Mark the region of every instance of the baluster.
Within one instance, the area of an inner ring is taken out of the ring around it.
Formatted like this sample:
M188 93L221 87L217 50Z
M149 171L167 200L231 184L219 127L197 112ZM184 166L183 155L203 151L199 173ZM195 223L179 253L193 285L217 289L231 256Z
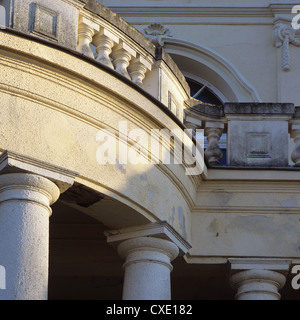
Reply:
M146 72L149 70L151 70L151 63L150 63L140 55L138 55L138 57L132 60L128 68L129 73L132 80L132 81L138 85L143 88L143 81L145 77Z
M207 137L208 142L208 146L205 152L205 155L210 165L218 165L223 156L222 150L221 149L218 144L218 140L219 141L224 129L224 124L222 123L213 123L207 122L205 126L205 130L204 132Z
M113 69L114 69L114 66L111 60L110 55L112 51L112 49L114 45L119 43L119 38L114 35L105 29L101 28L100 32L96 34L93 40L94 45L96 46L97 56L96 61L97 61Z
M136 52L123 42L120 42L118 45L113 48L112 53L111 55L113 59L113 63L115 67L115 70L122 75L131 80L131 78L127 70L129 63L132 58L132 57L136 57Z
M99 31L99 26L91 21L81 16L78 29L78 40L77 51L81 52L83 54L89 57L94 58L94 55L92 50L90 46L91 42L92 42L95 31Z

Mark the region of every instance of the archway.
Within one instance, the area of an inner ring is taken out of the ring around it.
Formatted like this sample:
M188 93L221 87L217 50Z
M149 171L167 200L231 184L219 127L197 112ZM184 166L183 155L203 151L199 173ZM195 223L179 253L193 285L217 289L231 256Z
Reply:
M262 102L256 89L250 84L233 64L216 52L203 46L198 45L181 39L167 37L162 39L165 44L164 48L172 57L184 74L194 75L205 80L208 83L215 88L217 92L221 93L224 101L239 102Z

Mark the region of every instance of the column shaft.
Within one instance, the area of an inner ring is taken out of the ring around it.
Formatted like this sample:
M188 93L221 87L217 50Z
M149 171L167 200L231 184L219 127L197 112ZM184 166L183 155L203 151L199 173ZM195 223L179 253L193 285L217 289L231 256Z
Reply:
M49 216L51 213L50 205L58 199L60 193L58 187L51 181L38 175L22 173L14 173L0 175L0 264L4 266L6 270L6 290L0 290L0 300L42 300L47 299L48 291L48 266L49 244Z
M178 247L173 243L169 241L157 238L144 237L127 240L121 243L118 248L119 254L127 260L124 265L125 273L123 295L123 300L171 300L171 288L170 273L172 269L171 261L176 258L179 253Z

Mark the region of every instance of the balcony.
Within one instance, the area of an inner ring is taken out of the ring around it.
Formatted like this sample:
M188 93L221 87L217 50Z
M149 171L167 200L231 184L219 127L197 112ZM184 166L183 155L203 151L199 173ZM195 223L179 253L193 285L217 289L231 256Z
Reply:
M6 0L1 7L1 24L6 26L6 32L17 32L67 50L94 64L107 72L117 75L120 79L148 97L153 98L160 102L163 110L178 123L184 123L188 128L197 129L202 129L207 140L205 155L209 166L219 166L221 160L228 167L296 167L300 165L299 143L299 108L289 104L266 103L256 104L240 103L242 104L227 103L223 106L200 104L190 97L190 88L183 75L168 53L162 48L156 46L125 21L100 3L90 0L54 1L49 9L41 0L33 4L28 0L16 3L14 11L14 21L12 22L11 2ZM226 159L222 159L224 152L224 148L220 148L219 143L220 137L224 138L225 133L227 138L226 147Z
M105 70L115 72L125 81L129 81L165 105L178 120L183 121L183 110L187 107L186 102L189 96L189 87L184 77L170 56L162 48L158 48L134 28L110 10L94 0L77 0L67 1L59 0L51 1L51 6L47 6L42 0L32 3L28 0L17 2L14 8L14 14L12 14L11 1L7 0L0 7L2 25L7 28L6 32L15 31L41 39L72 52L81 54L83 58L89 60Z
M199 104L185 111L186 116L185 120L187 126L195 130L202 129L208 142L206 147L205 156L210 167L219 167L223 156L222 150L219 145L219 141L222 135L226 133L227 141L226 149L227 159L225 159L226 167L232 167L247 168L251 167L258 168L296 168L300 166L299 123L299 107L295 107L293 104L265 103L226 103L221 106Z

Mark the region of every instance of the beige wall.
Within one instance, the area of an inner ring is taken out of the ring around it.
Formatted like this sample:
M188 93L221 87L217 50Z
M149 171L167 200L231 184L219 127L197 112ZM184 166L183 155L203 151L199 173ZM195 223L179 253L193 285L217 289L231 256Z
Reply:
M290 102L300 105L300 97L295 88L299 72L297 62L300 58L300 49L290 44L292 65L291 70L286 72L281 69L281 49L273 47L273 19L280 17L287 19L292 19L291 10L293 4L282 1L230 1L225 1L114 1L102 1L105 5L109 6L142 32L147 25L154 22L162 24L171 31L172 43L176 43L176 39L184 40L207 48L227 61L235 68L237 73L251 86L257 91L262 102ZM218 89L222 89L217 83L213 83ZM168 41L166 37L166 47L168 51ZM146 9L146 6L152 6L151 10ZM198 72L199 77L203 74Z

